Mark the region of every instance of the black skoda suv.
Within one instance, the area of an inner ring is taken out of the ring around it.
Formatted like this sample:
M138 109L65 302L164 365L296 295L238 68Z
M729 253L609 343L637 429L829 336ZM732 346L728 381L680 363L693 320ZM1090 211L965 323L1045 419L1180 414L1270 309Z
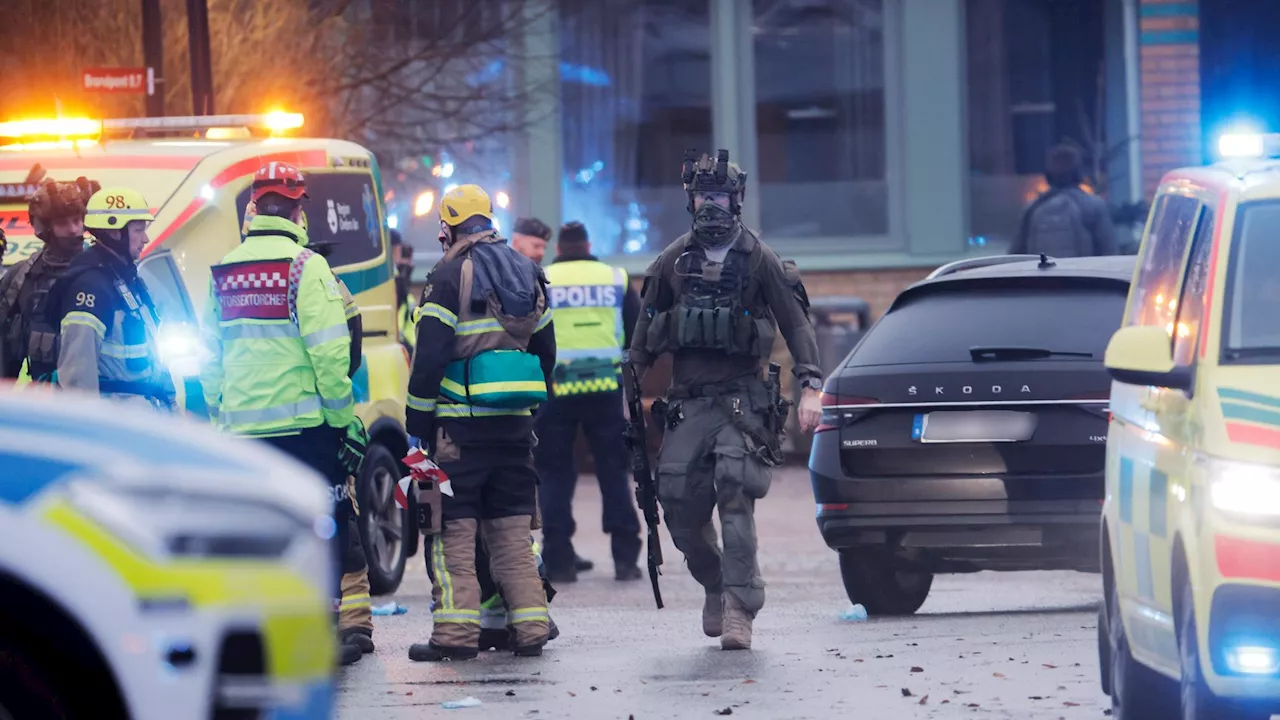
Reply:
M999 255L945 265L901 294L824 385L822 421L815 434L809 465L819 528L826 543L838 552L843 582L850 599L874 615L904 615L916 612L926 600L935 574L993 570L1098 569L1099 517L1103 495L1110 380L1102 362L1107 343L1121 322L1134 265L1133 257L1055 258Z

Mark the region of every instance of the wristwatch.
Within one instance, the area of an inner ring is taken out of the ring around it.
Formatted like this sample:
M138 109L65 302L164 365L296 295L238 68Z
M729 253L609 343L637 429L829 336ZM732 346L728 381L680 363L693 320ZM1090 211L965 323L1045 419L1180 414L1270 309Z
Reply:
M822 380L819 377L811 376L801 381L801 387L805 389L810 389L820 391L822 390L823 384Z

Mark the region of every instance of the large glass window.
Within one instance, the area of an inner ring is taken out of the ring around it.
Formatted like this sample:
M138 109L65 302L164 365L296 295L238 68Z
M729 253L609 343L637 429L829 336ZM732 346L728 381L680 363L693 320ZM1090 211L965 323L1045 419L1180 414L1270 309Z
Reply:
M560 13L562 145L563 152L562 219L584 222L597 255L656 253L689 228L690 221L679 175L685 148L712 149L709 0L598 0L574 4L574 11Z
M754 0L754 53L758 168L749 168L748 200L760 203L761 229L770 240L888 234L888 202L886 175L885 66L885 0Z
M1232 246L1227 293L1224 358L1229 361L1280 363L1280 278L1280 243L1275 243L1275 229L1280 222L1280 202L1267 201L1247 204L1238 216L1235 242Z
M968 99L968 138L970 154L971 245L1005 247L1016 235L1023 211L1047 186L1042 175L1049 147L1066 141L1083 150L1087 189L1105 194L1104 158L1123 146L1123 138L1106 138L1100 120L1104 41L1104 0L966 0Z

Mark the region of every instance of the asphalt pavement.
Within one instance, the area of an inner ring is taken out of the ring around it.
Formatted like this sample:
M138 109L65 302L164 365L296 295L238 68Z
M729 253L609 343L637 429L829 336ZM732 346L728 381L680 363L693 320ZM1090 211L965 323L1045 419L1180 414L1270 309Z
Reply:
M430 637L429 586L421 555L413 557L396 600L410 609L403 616L375 617L377 653L340 672L339 717L343 720L402 720L432 717L621 719L737 717L773 720L842 717L895 720L913 718L1102 718L1109 704L1098 688L1096 609L1101 587L1100 576L1070 572L997 573L939 576L921 613L911 618L844 621L839 616L849 604L841 584L835 554L824 545L814 524L814 504L805 469L796 467L779 472L769 496L757 505L761 569L768 584L766 605L756 620L752 651L724 652L700 631L701 588L690 577L664 529L664 610L655 609L648 581L621 583L614 581L607 537L600 531L600 499L593 478L583 478L575 502L578 553L597 562L577 583L562 585L550 609L562 633L539 658L517 659L506 653L484 653L477 661L442 664L408 661L407 646ZM469 697L482 701L479 707L445 710L440 703Z

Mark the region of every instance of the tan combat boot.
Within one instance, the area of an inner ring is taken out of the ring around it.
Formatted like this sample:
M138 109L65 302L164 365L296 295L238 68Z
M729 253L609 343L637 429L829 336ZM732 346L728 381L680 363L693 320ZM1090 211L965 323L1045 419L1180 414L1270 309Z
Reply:
M709 637L721 637L724 627L723 621L724 615L724 598L723 593L717 593L707 592L702 613L702 626L705 635Z
M741 606L734 596L730 593L725 593L723 608L723 633L721 637L721 650L734 650L751 649L752 618Z

